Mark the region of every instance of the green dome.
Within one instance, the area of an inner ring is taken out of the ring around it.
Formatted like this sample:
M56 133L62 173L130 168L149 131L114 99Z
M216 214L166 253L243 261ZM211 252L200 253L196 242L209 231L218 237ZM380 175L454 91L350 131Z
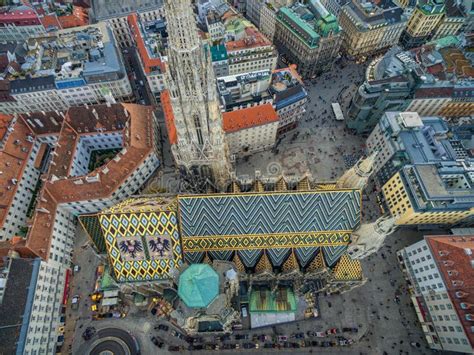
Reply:
M217 297L219 288L219 276L212 268L212 267L206 264L192 264L179 276L178 293L179 296L188 307L193 308L201 308L206 307Z

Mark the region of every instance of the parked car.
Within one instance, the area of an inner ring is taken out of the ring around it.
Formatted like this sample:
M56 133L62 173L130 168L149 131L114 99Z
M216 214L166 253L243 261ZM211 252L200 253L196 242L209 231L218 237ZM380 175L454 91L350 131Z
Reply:
M274 344L272 343L265 343L263 347L266 348L273 348Z
M77 310L79 308L79 304L80 296L78 295L74 295L76 296L73 296L71 303L71 307L73 310Z
M288 337L286 336L278 336L278 341L281 342L286 342L288 341Z
M80 265L74 265L73 270L73 275L77 274L81 269Z
M256 348L256 344L252 343L244 343L243 346L243 348L247 349L251 349Z
M344 327L343 329L342 327L342 332L358 333L358 328L354 327Z
M305 333L302 332L298 333L294 334L294 335L293 337L297 339L301 339L304 338L304 334Z
M337 328L331 328L327 330L326 333L329 334L337 334L339 332Z
M245 318L248 316L248 312L246 307L244 306L242 307L241 308L242 317Z
M169 326L162 324L161 324L156 327L155 328L155 329L164 330L162 331L167 331L169 330Z
M164 346L164 342L160 341L160 339L156 337L151 337L151 340L154 345L160 348L162 348Z

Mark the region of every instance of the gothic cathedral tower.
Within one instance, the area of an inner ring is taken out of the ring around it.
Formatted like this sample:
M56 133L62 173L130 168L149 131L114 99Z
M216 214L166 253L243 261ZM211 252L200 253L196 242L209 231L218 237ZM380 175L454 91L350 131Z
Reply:
M209 51L202 43L198 33L190 0L165 0L164 4L167 22L168 40L168 64L166 74L166 82L171 104L174 124L176 132L176 143L172 145L172 151L175 161L179 168L188 178L198 180L202 178L211 180L220 190L224 188L230 177L231 167L228 150L222 125L222 115L220 110L213 69Z

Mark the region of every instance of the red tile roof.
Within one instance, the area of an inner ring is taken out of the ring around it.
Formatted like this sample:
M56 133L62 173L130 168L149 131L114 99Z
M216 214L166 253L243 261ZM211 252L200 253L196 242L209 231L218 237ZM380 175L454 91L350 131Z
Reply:
M61 29L61 26L58 20L58 18L55 13L54 15L47 15L40 18L40 20L42 24L45 28L46 30L54 28L59 29Z
M148 156L154 152L153 131L153 107L131 104L116 104L109 107L103 105L74 107L68 110L58 142L48 177L40 194L27 238L27 247L45 259L49 257L50 246L55 215L58 204L71 202L109 198L116 190ZM93 110L99 114L101 126L113 131L113 125L122 120L127 121L124 127L114 129L123 131L124 137L124 149L113 159L106 164L96 169L85 176L70 177L64 168L56 169L59 164L69 166L74 155L73 150L68 154L69 149L74 149L78 136L96 134L95 130L86 131L85 127L94 127L97 123ZM97 177L97 182L87 182L86 178ZM58 178L53 178L53 172L59 175Z
M271 103L265 104L229 112L223 113L223 128L226 133L236 132L237 131L266 124L273 122L278 121L278 116Z
M466 314L472 314L474 317L474 235L462 236L447 236L429 236L425 237L430 249L444 280L444 282L456 311L472 347L474 347L474 335L470 326L474 326L474 322L466 319ZM461 307L461 303L468 306L467 310Z
M143 64L145 73L149 74L154 71L156 67L160 67L162 73L165 71L165 66L159 57L154 58L150 56L146 47L146 44L143 38L139 21L137 14L133 13L128 16L128 22L138 50L141 59Z
M33 143L27 140L28 136L33 137L33 134L26 124L20 119L15 120L11 119L10 127L5 125L9 118L4 116L2 120L5 128L2 139L2 146L0 150L0 225L3 225L9 209L14 197L28 160L33 144Z
M170 95L168 90L163 90L160 95L161 101L162 106L165 118L165 121L168 133L170 144L177 144L177 133L174 121L174 115L171 103Z
M35 11L31 7L23 5L21 5L10 10L9 7L0 8L0 24L14 24L17 26L41 25L41 23Z
M265 46L270 46L271 42L260 32L256 28L252 27L248 27L245 29L246 35L243 39L235 41L230 41L225 43L227 51L234 51L251 48Z

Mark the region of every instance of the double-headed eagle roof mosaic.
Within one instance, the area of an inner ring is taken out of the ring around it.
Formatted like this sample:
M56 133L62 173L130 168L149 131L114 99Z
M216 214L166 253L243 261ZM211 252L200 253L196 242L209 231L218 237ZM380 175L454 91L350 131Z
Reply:
M267 258L273 268L282 270L286 259L295 258L301 270L310 269L315 260L324 260L323 264L333 269L345 253L353 230L359 226L361 211L361 191L353 189L336 189L332 186L325 188L305 184L304 191L295 190L248 192L226 193L203 195L182 195L168 199L149 197L132 198L94 216L80 216L81 222L98 246L101 239L105 240L105 247L118 281L144 281L170 278L173 268L179 269L183 263L200 263L206 260L224 260L237 262L248 271L256 271L256 266L262 257Z

